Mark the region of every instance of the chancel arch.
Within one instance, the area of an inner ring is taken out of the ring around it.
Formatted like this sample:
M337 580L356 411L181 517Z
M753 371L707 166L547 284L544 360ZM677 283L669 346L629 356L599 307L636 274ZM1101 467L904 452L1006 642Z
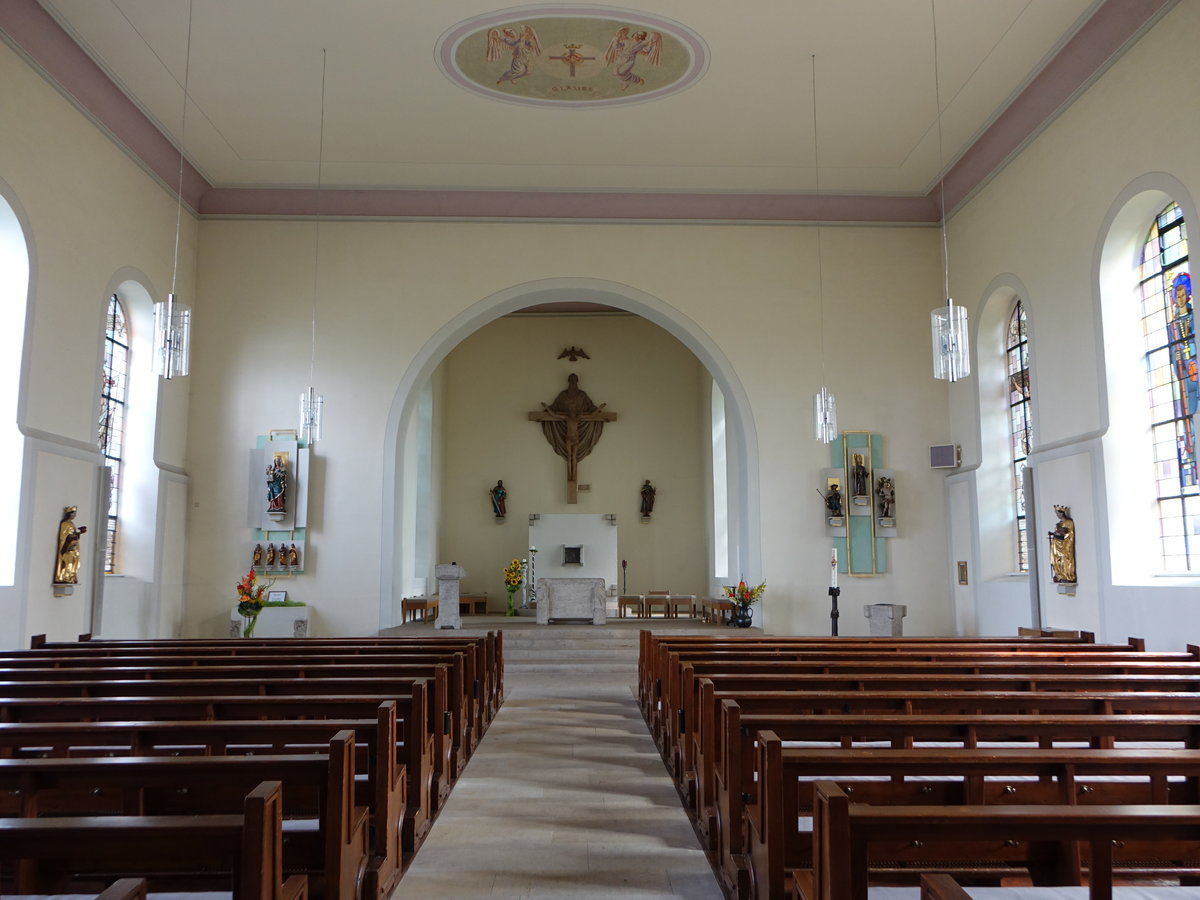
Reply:
M422 584L432 562L450 562L428 558L437 542L429 531L438 515L439 496L428 485L438 478L441 452L433 410L440 389L436 372L452 351L480 329L517 310L548 303L592 303L623 310L659 327L691 352L725 398L728 451L728 472L729 570L759 571L757 440L747 396L731 364L713 340L696 324L660 299L628 285L592 278L554 278L516 285L483 298L451 320L426 341L402 377L391 404L386 433L382 522L380 627L399 624L400 598ZM710 455L710 448L700 435L685 435L681 438L698 446L697 455ZM514 401L524 410L536 406L539 397L521 397ZM547 385L542 401L550 402L563 385ZM513 366L522 366L523 347L513 346ZM580 378L587 389L587 370L581 361ZM623 515L630 528L636 516L631 512ZM709 562L706 579L711 584L714 573ZM504 475L491 473L489 485ZM602 403L607 399L598 393L593 399Z

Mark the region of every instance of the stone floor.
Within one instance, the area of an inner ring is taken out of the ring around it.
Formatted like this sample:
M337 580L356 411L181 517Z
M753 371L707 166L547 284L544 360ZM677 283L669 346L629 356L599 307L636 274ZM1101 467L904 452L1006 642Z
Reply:
M508 698L456 785L421 849L393 895L393 900L494 897L513 898L690 898L696 900L722 900L722 895L637 706L633 673L580 672L506 672Z

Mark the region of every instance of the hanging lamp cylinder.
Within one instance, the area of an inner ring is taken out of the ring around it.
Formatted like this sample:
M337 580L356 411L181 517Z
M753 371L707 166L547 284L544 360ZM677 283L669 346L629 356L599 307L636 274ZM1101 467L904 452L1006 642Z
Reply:
M190 342L190 309L177 302L175 294L169 293L166 301L154 303L154 323L155 345L154 351L155 373L165 379L187 375L189 370Z
M945 305L931 312L931 329L933 360L933 371L935 379L948 381L952 383L970 374L968 323L967 309L955 305L949 297Z
M321 439L322 420L324 400L323 395L318 395L313 387L309 386L307 390L300 394L299 405L299 427L300 437L310 446Z
M822 386L819 392L814 395L814 422L816 439L824 443L829 444L837 438L838 432L837 423L836 400L833 395L829 393L826 387Z

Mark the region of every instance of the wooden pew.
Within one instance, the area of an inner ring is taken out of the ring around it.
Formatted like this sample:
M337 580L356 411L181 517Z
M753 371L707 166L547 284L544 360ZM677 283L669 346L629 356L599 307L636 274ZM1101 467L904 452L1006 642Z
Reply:
M1200 658L1131 661L1123 658L1086 658L1067 661L1042 659L1041 655L997 658L982 653L955 660L922 653L915 658L894 655L889 659L863 658L852 653L836 658L800 661L783 658L724 660L694 660L672 666L661 704L657 741L674 772L687 771L686 748L679 746L680 725L694 719L698 697L697 679L704 677L715 679L762 676L779 681L784 676L860 676L863 680L875 676L906 675L934 678L940 676L1015 675L1030 679L1037 677L1058 679L1065 675L1127 675L1129 683L1150 687L1149 679L1169 675L1197 678L1200 686ZM1195 687L1179 686L1175 690L1195 690Z
M259 696L359 697L377 704L393 698L403 705L410 703L415 685L431 682L433 689L428 696L426 733L431 743L431 764L435 790L431 797L431 812L439 811L449 794L454 775L451 739L454 717L446 705L446 671L438 664L434 678L396 676L381 668L375 677L345 678L257 677L251 680L235 676L225 679L188 678L173 679L20 681L0 682L0 716L4 716L5 703L22 699L36 700L40 698L58 700L74 697L111 698L163 698Z
M771 728L788 716L819 714L984 714L1003 715L1044 713L1057 716L1135 714L1163 715L1191 713L1200 707L1200 693L1154 692L1025 692L933 691L911 692L903 691L813 692L801 693L785 691L734 692L716 691L710 679L700 679L700 709L694 728L683 735L683 741L691 741L695 772L695 800L692 804L701 833L710 836L710 849L716 849L716 769L724 763L726 735L737 735L743 746L733 748L740 765L754 758L749 745L760 729ZM740 719L723 721L723 708L731 703Z
M1200 666L1193 675L1157 675L1089 674L1085 671L1023 675L1018 672L999 674L888 673L874 674L851 671L827 674L729 675L711 672L707 674L717 691L727 691L734 695L742 691L787 690L801 692L815 691L852 693L867 690L919 692L934 691L1028 692L1037 693L1104 691L1109 692L1200 692ZM695 777L692 761L684 756L681 736L699 720L697 689L693 688L683 694L684 706L672 716L662 735L664 759L673 775L682 782Z
M414 679L425 678L433 679L429 728L435 743L435 770L438 787L434 807L440 808L468 757L469 734L475 732L467 722L476 716L455 675L462 670L443 663L398 663L379 661L372 665L314 665L286 660L266 662L256 658L242 665L214 666L156 666L74 667L39 669L27 667L0 669L0 696L63 696L80 694L94 696L184 696L221 691L228 693L292 694L361 692L377 695L390 691L408 692Z
M855 803L833 782L818 782L815 787L814 843L818 848L811 880L799 879L797 895L807 900L866 900L872 847L935 843L943 852L956 845L978 846L985 842L1008 851L1005 855L1017 861L1053 865L1055 858L1038 859L1038 850L1071 842L1084 842L1089 849L1089 899L1111 900L1113 893L1113 843L1136 841L1152 847L1156 841L1171 849L1183 842L1195 846L1200 839L1200 805L1151 805L1141 804L1084 806L1057 804L998 806L879 806ZM1059 870L1046 879L1047 883L1080 884L1077 873ZM773 896L759 891L758 897Z
M246 797L242 814L215 815L0 818L0 859L18 862L14 892L41 893L76 889L93 890L89 885L131 875L147 878L152 889L232 889L234 900L303 900L308 896L305 876L282 877L282 801L279 781L261 783ZM207 872L208 882L194 880L196 869Z
M33 635L30 650L0 652L0 659L28 659L40 654L51 657L65 653L72 656L184 655L189 660L213 655L236 656L271 654L320 654L340 662L356 656L371 657L401 653L434 656L463 652L475 659L476 682L467 685L473 694L486 699L484 726L488 723L503 701L503 632L488 632L486 636L438 635L415 638L333 638L177 639L117 640L94 639L84 634L79 642L50 642L42 635Z
M416 682L409 698L389 698L354 696L256 696L218 695L190 697L46 698L0 698L0 722L61 722L235 720L259 719L281 725L291 719L331 719L362 718L380 714L381 706L391 710L384 722L394 723L395 751L404 758L405 794L408 801L401 832L404 852L412 852L421 844L432 822L434 782L433 741L428 732L427 682ZM393 828L389 817L388 834ZM394 803L394 791L388 795Z
M0 724L0 768L10 759L54 760L144 756L202 760L230 755L245 759L264 754L313 753L340 731L353 732L359 753L355 771L356 804L369 809L371 828L371 856L362 891L364 898L388 897L400 877L404 859L403 829L407 806L407 783L403 764L397 761L395 703L390 701L380 705L376 719L289 720L285 721L139 721L121 722Z
M355 805L354 733L345 729L332 736L323 753L248 756L9 759L0 760L0 815L12 817L121 815L126 816L215 814L239 811L246 795L264 780L278 780L283 786L283 813L285 824L284 869L308 876L310 893L333 900L357 900L368 865L367 808ZM295 828L306 821L317 827Z
M723 649L770 652L774 647L786 650L808 649L814 651L824 649L842 652L852 649L868 649L886 652L909 653L924 647L935 649L971 648L988 649L998 652L1020 653L1030 649L1050 649L1061 652L1123 649L1137 651L1146 649L1143 639L1132 638L1124 645L1111 644L1096 645L1093 634L1084 631L1078 638L958 638L884 637L874 638L854 637L836 638L755 636L734 638L703 635L655 635L648 630L641 630L639 638L639 697L644 713L648 717L659 692L666 655L673 651L691 650L712 651Z
M854 734L863 740L909 738L961 743L956 747L787 747L775 731L760 731L756 754L757 790L744 805L745 834L729 829L731 849L722 861L723 880L745 897L751 883L778 883L782 869L811 868L813 849L802 822L811 812L812 785L819 779L851 779L841 786L859 802L923 804L978 803L1200 803L1197 785L1200 778L1200 724L1192 717L1077 717L1064 724L1048 718L984 716L957 723L953 717L918 717L896 722L874 722L868 717L844 717L842 722L829 722L819 739ZM1061 746L1061 742L1104 744L1114 737L1129 741L1143 735L1149 740L1177 745L1171 749L1082 749ZM975 737L984 742L1017 742L1013 747L973 747ZM1124 856L1137 859L1147 848L1128 848ZM782 840L769 831L778 824L783 830ZM762 868L747 874L750 859ZM776 805L785 803L781 819ZM1059 741L1059 746L1038 746Z

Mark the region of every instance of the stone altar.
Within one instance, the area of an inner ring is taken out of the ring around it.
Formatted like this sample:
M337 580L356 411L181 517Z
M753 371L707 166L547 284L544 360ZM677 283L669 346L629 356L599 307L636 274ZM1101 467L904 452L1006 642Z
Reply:
M546 625L553 619L590 619L593 624L606 624L607 589L604 578L540 578L537 582L537 624Z
M435 574L438 584L438 615L435 625L435 629L458 629L462 627L459 602L460 596L460 581L467 574L464 568L452 562L451 564L439 564L435 566Z

